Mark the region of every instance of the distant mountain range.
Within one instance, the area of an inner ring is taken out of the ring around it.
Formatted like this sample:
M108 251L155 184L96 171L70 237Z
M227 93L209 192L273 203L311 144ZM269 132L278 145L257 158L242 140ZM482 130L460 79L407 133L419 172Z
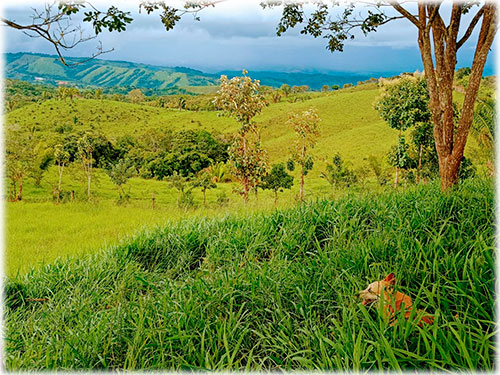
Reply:
M21 53L5 53L5 78L16 79L31 82L41 82L54 85L67 84L80 86L117 87L131 87L157 89L184 88L191 86L217 86L221 73L231 77L241 75L241 71L224 71L214 74L205 73L201 71L183 67L166 67L122 61L115 61L96 59L83 62L85 58L67 58L68 64L83 63L70 67L64 66L55 55L36 54L19 52ZM367 80L371 77L365 74L345 73L326 74L302 73L291 73L264 71L250 71L249 75L254 79L259 79L262 85L278 87L285 83L294 86L306 85L315 90L320 90L323 85L337 85L342 86L347 83L355 84L359 81Z

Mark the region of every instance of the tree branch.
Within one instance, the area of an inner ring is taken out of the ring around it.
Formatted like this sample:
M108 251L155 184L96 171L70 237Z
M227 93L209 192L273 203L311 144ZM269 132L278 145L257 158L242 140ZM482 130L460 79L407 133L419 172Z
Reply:
M485 4L476 14L469 25L464 35L457 43L457 50L466 42L471 35L475 27L484 13L485 8Z
M395 1L389 1L389 4L392 5L395 10L396 10L415 25L418 29L419 29L425 26L413 15L409 12L397 2Z

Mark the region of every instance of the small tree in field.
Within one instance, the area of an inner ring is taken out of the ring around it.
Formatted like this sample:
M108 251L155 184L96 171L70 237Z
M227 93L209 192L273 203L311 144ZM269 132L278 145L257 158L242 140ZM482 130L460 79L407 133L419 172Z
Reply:
M133 168L132 167L130 161L124 159L120 159L117 163L110 165L106 171L112 182L117 186L120 200L124 197L123 191L123 187L127 182L134 174Z
M171 187L177 190L178 193L177 198L177 205L180 209L182 203L186 203L186 205L192 205L192 192L193 186L189 186L186 178L178 174L175 170L174 173L166 179L170 182Z
M217 187L216 183L213 181L215 180L213 175L206 169L204 169L199 172L195 181L194 182L194 187L200 187L202 191L203 195L203 204L206 205L206 190L209 189L213 189Z
M388 86L376 104L376 108L382 118L387 122L390 127L399 131L398 139L402 137L402 132L418 123L429 123L431 118L431 114L428 107L429 99L429 95L426 81L419 78L414 79L404 78ZM404 163L400 157L393 158L394 163L392 163L396 168L396 173L394 186L397 187L399 179L399 169ZM400 139L398 142L398 151L395 155L403 156Z
M54 149L54 161L58 168L58 194L57 198L59 201L61 194L61 189L62 177L65 166L69 163L70 155L64 148L62 144L57 144Z
M6 132L6 171L8 179L11 181L12 187L9 200L14 201L22 200L23 194L23 186L24 178L28 176L33 170L36 156L34 149L35 142L34 139L34 131L26 131L17 126L10 126Z
M287 123L295 132L297 137L295 150L292 152L291 163L289 163L289 170L293 170L295 161L300 167L300 187L298 199L301 203L303 200L303 195L304 179L313 166L313 158L309 153L309 149L313 148L320 134L319 127L319 123L320 119L315 109L311 108L298 114L294 114L290 115Z
M398 136L398 144L395 146L393 146L388 154L388 158L389 164L395 167L398 172L401 169L406 170L410 169L414 167L413 162L408 152L409 146L405 141L404 136ZM396 180L398 177L398 173L396 175ZM395 188L397 185L397 179L396 181Z
M93 140L88 133L84 133L81 138L77 142L78 154L82 164L82 168L87 178L87 194L89 201L91 197L91 188L92 170L94 161L93 154L95 148Z
M337 153L332 159L332 164L327 163L326 167L326 171L321 173L319 177L326 179L328 183L332 186L332 193L336 186L349 186L357 182L357 177L355 173L346 166L339 153Z
M258 80L252 81L244 69L242 77L235 77L230 80L225 75L221 76L220 88L214 101L215 105L224 111L228 115L236 119L241 125L239 130L233 142L229 148L229 160L233 163L234 175L241 183L243 188L241 193L244 199L245 203L248 202L249 191L258 184L261 177L266 174L267 164L267 155L261 147L260 140L260 133L258 127L252 120L255 115L259 114L266 103L265 99L260 92L260 84Z
M293 177L287 173L283 164L274 164L270 173L262 178L261 188L265 190L272 190L274 193L274 204L276 207L278 195L278 191L282 192L284 188L285 189L291 189L293 182Z

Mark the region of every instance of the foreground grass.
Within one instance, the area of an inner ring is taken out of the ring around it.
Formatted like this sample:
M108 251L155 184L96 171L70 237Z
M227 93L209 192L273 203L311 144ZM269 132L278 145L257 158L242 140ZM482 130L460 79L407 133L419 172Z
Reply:
M188 209L178 208L176 202L178 194L167 181L147 180L140 178L131 178L125 188L131 199L125 204L117 204L118 195L116 189L106 174L100 170L95 171L95 182L92 187L92 202L86 202L86 187L76 178L69 173L63 176L63 185L67 191L75 190L76 201L57 204L52 201L52 182L57 181L56 168L50 168L40 187L36 187L29 181L24 185L25 198L22 202L6 202L6 233L5 272L9 276L27 272L30 267L36 267L51 262L60 257L76 256L97 251L104 247L117 244L126 236L130 236L141 230L176 222L191 217L217 217L228 213L239 215L251 212L271 211L274 207L274 196L272 192L259 190L257 200L252 193L249 204L245 205L241 196L232 191L239 186L235 183L219 183L216 189L208 190L206 194L206 205L203 204L203 197L200 189L193 190L194 206ZM312 200L322 197L332 197L332 189L323 178L311 178L306 181L305 192L306 199ZM282 208L294 206L299 187L297 181L292 189L279 193L278 207ZM368 189L372 190L381 189L375 182L364 186L358 186L347 191L335 190L337 196L345 194L357 194ZM217 200L221 194L228 198L226 203L222 204ZM152 209L151 195L155 194L155 210Z
M297 208L239 218L230 216L222 219L192 219L141 234L125 243L89 257L57 262L19 277L8 279L6 284L5 347L6 366L10 370L69 369L194 369L241 370L316 369L493 369L495 326L493 315L494 272L493 189L491 182L471 181L448 195L441 195L437 185L414 188L404 193L342 199L335 203L323 201ZM412 296L416 306L434 314L436 320L432 326L418 327L414 322L399 319L394 327L389 327L374 310L364 308L354 296L371 281L381 279L390 272L395 272L400 290Z

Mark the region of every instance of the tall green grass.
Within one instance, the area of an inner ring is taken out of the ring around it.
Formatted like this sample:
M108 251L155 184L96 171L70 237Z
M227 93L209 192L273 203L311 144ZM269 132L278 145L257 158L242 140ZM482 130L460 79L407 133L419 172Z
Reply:
M213 219L189 219L177 224L141 233L125 243L89 257L57 262L19 277L6 280L5 359L8 370L81 369L310 370L314 369L357 370L379 369L492 370L494 361L494 270L493 189L491 181L474 180L466 183L449 194L442 195L437 184L412 188L403 193L392 193L355 198L344 197L336 202L323 201L271 213ZM398 319L395 327L390 327L374 308L364 308L356 298L356 292L391 272L396 274L398 289L412 296L415 306L434 314L434 325L420 327L412 320Z

